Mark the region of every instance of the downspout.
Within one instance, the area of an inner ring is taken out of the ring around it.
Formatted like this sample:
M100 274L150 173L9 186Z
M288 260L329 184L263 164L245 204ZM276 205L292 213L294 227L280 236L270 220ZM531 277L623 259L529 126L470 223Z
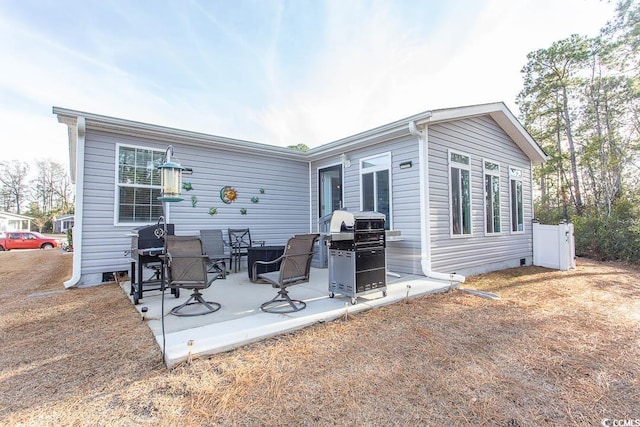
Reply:
M421 216L420 220L421 254L420 258L422 271L425 276L434 279L460 283L465 281L465 277L460 274L436 272L432 270L431 259L431 247L429 185L428 129L426 124L424 130L419 130L413 121L409 123L409 132L418 139L419 149L419 153L420 207Z
M530 197L531 203L531 215L532 221L530 229L531 241L530 245L531 251L530 249L531 257L531 265L533 265L533 247L534 245L533 240L534 236L533 229L533 221L536 220L535 212L534 193L534 180L533 176L534 172L534 164L532 160L530 163L530 189L531 199Z
M309 189L309 232L312 233L313 231L313 222L314 224L313 217L313 200L312 177L312 162L308 160L308 167ZM317 231L320 232L320 230Z
M76 168L75 172L76 176L76 189L75 212L74 210L75 220L73 230L73 258L72 277L64 283L65 288L75 287L79 284L81 277L82 243L83 218L84 188L83 182L84 180L84 161L85 143L86 125L84 117L77 117L76 130L77 134L76 143L76 156L75 160Z

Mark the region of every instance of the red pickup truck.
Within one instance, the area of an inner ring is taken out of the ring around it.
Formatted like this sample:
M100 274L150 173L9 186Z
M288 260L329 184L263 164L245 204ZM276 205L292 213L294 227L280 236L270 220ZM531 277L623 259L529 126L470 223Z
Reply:
M58 247L58 243L57 239L49 238L37 232L29 232L20 231L16 232L10 232L0 233L0 251L16 249L48 249Z

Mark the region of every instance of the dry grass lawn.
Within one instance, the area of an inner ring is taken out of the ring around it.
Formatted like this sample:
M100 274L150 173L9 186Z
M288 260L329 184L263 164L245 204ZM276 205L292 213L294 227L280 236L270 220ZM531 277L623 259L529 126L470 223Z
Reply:
M580 260L576 271L558 272L532 266L470 278L465 287L497 293L501 300L484 299L459 290L423 297L316 326L166 371L154 338L120 288L116 284L84 289L63 290L62 281L70 276L71 256L58 251L0 252L0 349L0 425L138 426L217 425L523 425L600 425L602 419L640 420L640 267Z

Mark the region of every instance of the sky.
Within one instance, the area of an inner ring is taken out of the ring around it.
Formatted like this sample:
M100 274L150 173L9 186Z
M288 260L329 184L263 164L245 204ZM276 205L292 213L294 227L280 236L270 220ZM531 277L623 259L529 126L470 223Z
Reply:
M403 0L388 1L350 0L182 0L0 0L0 161L31 161L49 159L68 166L67 129L52 113L53 106L279 146L303 143L313 148L427 110L502 101L518 116L515 100L523 82L520 71L527 61L527 54L575 34L594 36L614 15L615 3L596 0Z

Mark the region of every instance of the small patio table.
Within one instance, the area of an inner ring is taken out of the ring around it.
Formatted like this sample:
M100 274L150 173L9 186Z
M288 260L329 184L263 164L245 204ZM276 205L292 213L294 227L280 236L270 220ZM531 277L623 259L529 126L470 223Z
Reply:
M257 261L272 261L283 255L285 248L284 244L281 246L256 246L247 248L248 253L247 257L248 261L247 260L248 274L249 278L252 282L256 279L253 275L253 264ZM269 265L258 265L256 273L258 274L275 271L278 271L281 263L277 262Z

